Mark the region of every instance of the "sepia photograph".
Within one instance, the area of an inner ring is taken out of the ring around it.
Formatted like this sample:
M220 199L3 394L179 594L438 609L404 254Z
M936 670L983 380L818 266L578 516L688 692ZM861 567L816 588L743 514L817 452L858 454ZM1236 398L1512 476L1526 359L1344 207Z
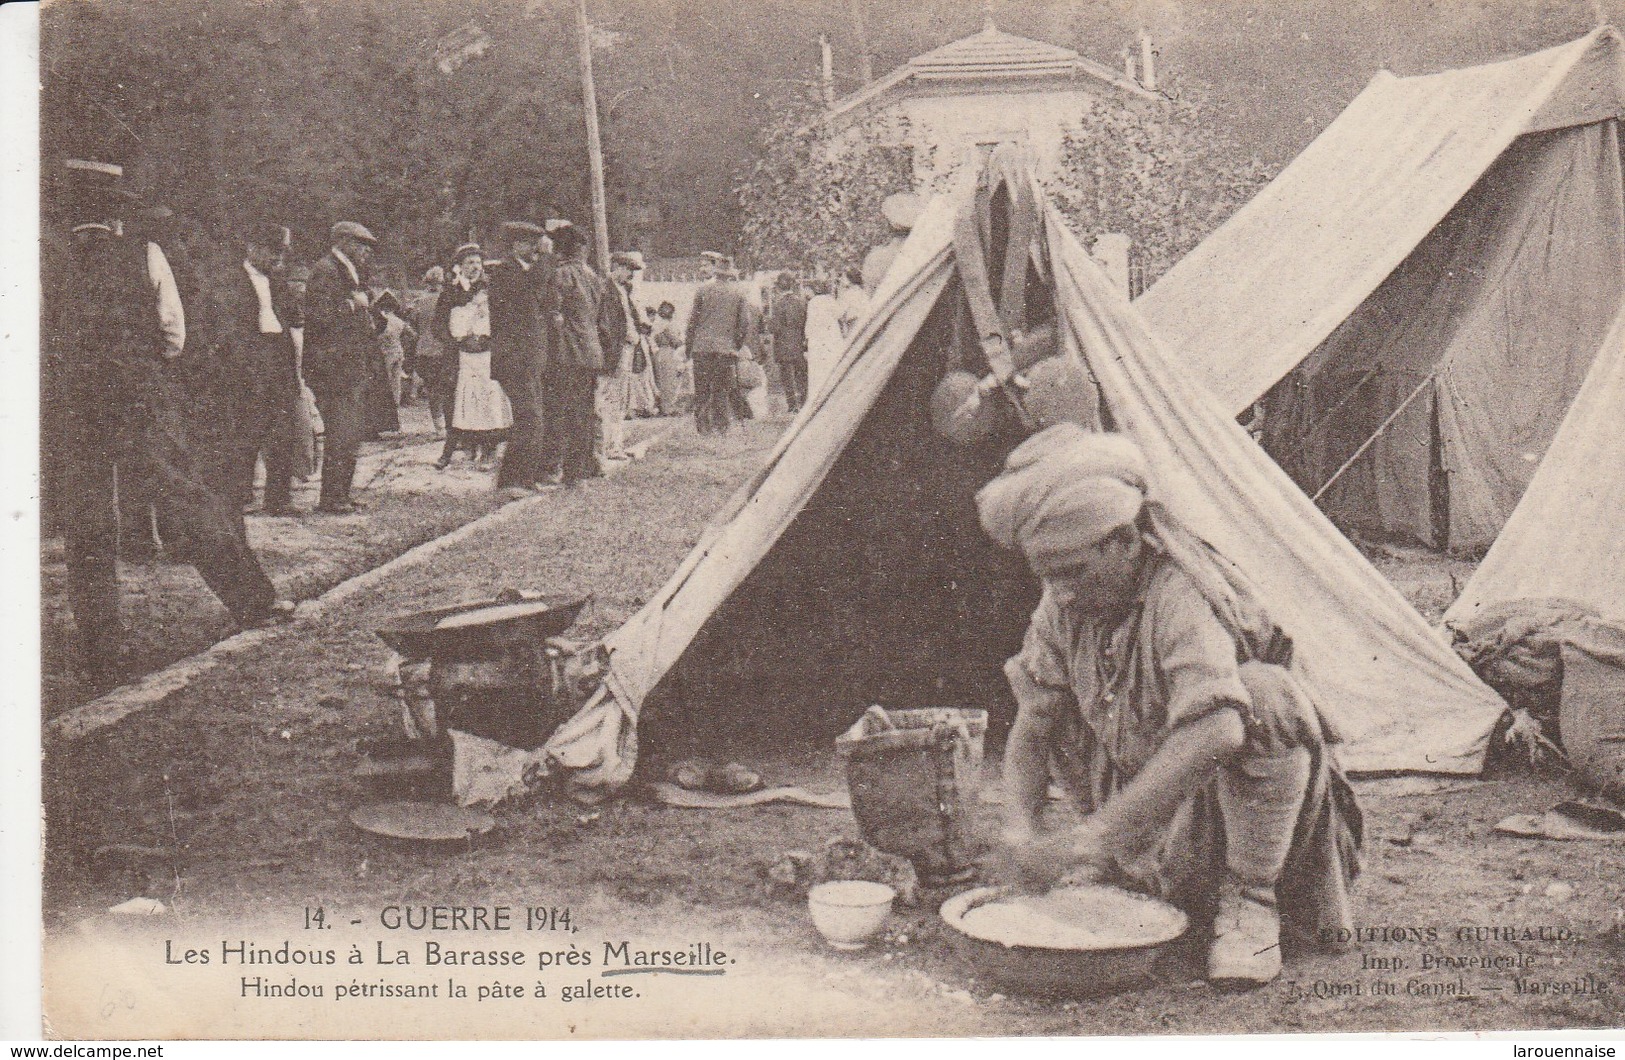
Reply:
M6 806L7 828L40 818L40 1025L18 1033L50 1041L1048 1038L1565 1032L1618 1040L1625 1025L1625 148L1625 0L47 0L37 11L38 121L37 351L4 341L38 386L38 474L14 514L37 553L39 704L12 752L39 757L38 801Z

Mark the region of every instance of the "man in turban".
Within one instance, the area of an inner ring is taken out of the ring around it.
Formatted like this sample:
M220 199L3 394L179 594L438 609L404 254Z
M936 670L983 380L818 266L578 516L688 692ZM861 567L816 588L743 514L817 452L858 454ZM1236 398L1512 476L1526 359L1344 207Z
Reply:
M1005 667L1019 710L1005 753L1007 804L1003 846L1019 880L1050 885L1064 877L1114 882L1161 897L1214 924L1207 973L1216 986L1258 987L1280 974L1283 927L1289 944L1329 947L1349 937L1348 887L1356 872L1361 819L1351 791L1334 762L1328 727L1291 668L1291 646L1234 568L1147 498L1147 471L1140 449L1122 435L1093 433L1066 422L1031 436L1009 455L1004 472L976 495L982 526L1000 546L1019 551L1044 585L1021 651ZM1052 771L1084 817L1078 826L1043 835L1039 818Z

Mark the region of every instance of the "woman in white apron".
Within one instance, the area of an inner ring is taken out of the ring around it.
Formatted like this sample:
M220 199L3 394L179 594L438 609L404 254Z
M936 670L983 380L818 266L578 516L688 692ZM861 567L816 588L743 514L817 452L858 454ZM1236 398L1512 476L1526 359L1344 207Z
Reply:
M457 350L457 371L445 445L437 466L444 470L459 450L471 452L482 470L494 468L499 446L512 422L511 406L499 383L490 377L491 352L489 298L481 248L472 242L458 248L450 282L446 285L436 306L436 331L449 348Z

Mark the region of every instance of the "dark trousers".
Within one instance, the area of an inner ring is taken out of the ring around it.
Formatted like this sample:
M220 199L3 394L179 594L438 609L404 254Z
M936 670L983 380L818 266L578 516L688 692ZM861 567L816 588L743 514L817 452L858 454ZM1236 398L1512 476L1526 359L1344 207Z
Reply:
M778 360L781 382L787 401L788 411L795 412L806 402L808 395L808 366L806 356L804 354L787 356Z
M550 469L562 475L566 482L596 476L599 472L594 454L594 444L599 432L595 400L598 374L592 370L558 365L547 372L544 390L545 407L544 416L545 439L543 458Z
M260 335L250 350L235 381L241 390L237 424L241 449L238 467L241 502L252 503L255 466L263 453L266 470L264 504L267 509L286 508L291 505L294 451L299 442L299 419L301 394L292 346L286 335Z
M364 374L357 377L323 380L319 388L312 386L324 427L323 453L319 507L325 509L341 508L349 503L359 449L366 427L368 380Z
M512 423L507 436L507 446L496 483L498 489L516 486L527 486L544 481L552 472L548 459L543 389L539 377L503 380L503 386L509 398L512 411Z
M423 382L426 400L432 419L438 423L446 423L452 415L454 403L458 361L456 351L433 357L419 356L416 361L416 373Z
M696 353L693 357L695 385L695 413L697 430L701 433L725 433L732 429L740 415L739 406L744 403L737 398L737 358L727 353Z
M119 528L118 488L138 489L156 505L160 517L183 541L183 554L240 624L262 619L275 599L275 590L247 542L239 504L208 487L194 470L186 449L180 395L163 379L163 365L136 363L121 367L115 374L83 379L66 409L71 423L63 480L63 520L70 603L78 630L80 662L96 677L114 677L122 640L116 558Z

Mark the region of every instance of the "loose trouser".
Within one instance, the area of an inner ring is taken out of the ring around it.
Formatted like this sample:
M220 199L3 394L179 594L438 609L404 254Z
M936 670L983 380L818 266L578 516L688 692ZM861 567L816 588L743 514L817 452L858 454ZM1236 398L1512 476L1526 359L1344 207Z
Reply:
M70 602L78 630L80 659L90 672L112 676L122 642L117 574L118 518L117 481L128 479L156 504L161 518L186 541L185 557L240 624L264 618L275 598L275 590L248 544L237 500L213 491L195 473L185 447L181 402L165 379L160 363L121 364L115 372L83 379L70 403L69 451L64 476L64 531Z
M1248 736L1242 751L1215 771L1177 810L1172 821L1115 854L1123 883L1171 901L1199 919L1211 915L1228 881L1259 901L1278 905L1293 943L1303 947L1331 947L1353 924L1348 888L1357 870L1362 820L1353 793L1332 760L1312 702L1298 680L1282 667L1250 662L1240 666L1240 677L1253 703L1243 714ZM1089 771L1074 772L1076 759L1056 759L1057 774L1078 798L1084 812L1105 801L1128 778L1097 775L1107 787L1090 791ZM1092 741L1080 731L1085 746Z
M358 378L323 380L319 389L313 386L324 427L320 506L325 509L341 508L349 503L359 449L366 429L369 379L364 375Z
M630 374L626 369L623 355L620 370L599 377L596 385L595 400L600 433L598 443L600 455L616 460L624 456L625 434L625 423L630 395Z
M595 403L598 374L592 370L560 365L549 370L545 392L547 403L544 416L547 441L546 450L548 462L569 482L598 474L593 450L599 429Z
M697 430L701 433L724 433L732 429L738 417L736 364L737 358L728 353L696 353L693 358L695 382L695 414Z
M432 421L442 429L452 414L455 396L457 359L455 352L426 357L420 353L416 361L416 371L424 386L425 394Z
M792 355L778 359L782 386L786 397L788 411L795 412L807 401L808 367L805 355Z
M238 410L238 440L241 448L238 460L239 500L251 504L256 465L263 454L266 470L264 501L266 508L286 508L291 504L294 452L300 441L299 422L302 398L291 341L284 335L256 335L236 382L242 389Z
M547 458L546 420L540 379L525 377L504 380L503 385L509 398L513 419L508 434L508 442L496 482L497 488L524 487L543 481L551 472Z

